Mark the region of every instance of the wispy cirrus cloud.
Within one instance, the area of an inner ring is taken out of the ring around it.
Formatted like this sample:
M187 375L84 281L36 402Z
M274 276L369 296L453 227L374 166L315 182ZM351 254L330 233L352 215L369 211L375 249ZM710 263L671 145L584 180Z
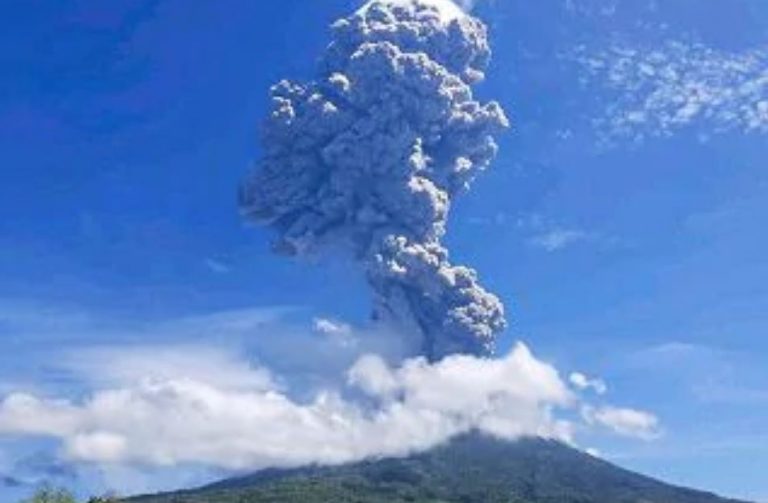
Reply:
M607 385L602 379L595 378L591 378L580 372L572 372L569 377L569 381L573 386L582 391L587 390L593 391L599 395L603 395L607 393L608 390Z
M582 409L582 416L588 424L599 425L607 428L622 436L631 437L646 440L653 440L657 438L661 435L660 424L659 419L654 415L647 412L629 408L621 408L610 406L606 406L595 408L587 406Z
M233 271L230 265L219 259L212 258L208 258L204 260L204 265L212 272L218 274L227 274Z
M583 231L575 229L554 228L533 236L529 239L529 243L548 252L553 252L561 250L581 241L589 238L589 234Z
M583 15L612 16L616 13L620 0L585 1L579 0L564 0L564 6L567 11L576 14Z
M562 251L579 244L589 244L596 245L601 248L612 248L620 244L620 240L615 237L603 234L595 230L588 230L575 225L564 223L535 213L517 218L514 222L516 227L520 230L527 245L550 253ZM503 218L497 218L495 223L502 225L507 223L508 217L504 216Z
M603 138L609 142L625 138L638 142L650 137L668 136L697 124L704 128L704 135L732 131L759 134L768 134L768 47L759 47L739 52L729 52L713 48L700 43L671 40L656 46L639 47L616 45L597 50L582 46L567 56L580 65L582 72L582 84L592 89L600 89L611 94L603 114L596 117L595 124Z
M643 372L651 370L659 375L674 376L673 382L683 387L684 392L701 404L716 404L732 406L752 406L768 404L768 377L760 359L744 352L682 342L671 341L646 348L630 356L625 362L626 366Z

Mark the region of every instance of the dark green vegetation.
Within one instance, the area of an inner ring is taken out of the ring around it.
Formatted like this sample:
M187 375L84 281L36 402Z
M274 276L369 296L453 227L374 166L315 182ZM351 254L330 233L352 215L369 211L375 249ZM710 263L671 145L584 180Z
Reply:
M267 470L250 476L228 480L197 490L134 498L133 503L263 503L301 502L362 503L439 503L720 503L735 502L706 493L671 486L622 469L556 442L534 439L506 442L478 435L466 435L445 446L408 458L371 461L337 467L311 468L295 470Z
M22 503L77 503L75 497L67 490L60 488L46 487L45 486L36 491L34 495L28 499L23 501Z
M20 503L79 503L74 495L64 488L56 488L48 486L42 486L30 497ZM118 503L117 499L111 496L103 496L101 497L91 497L86 503Z

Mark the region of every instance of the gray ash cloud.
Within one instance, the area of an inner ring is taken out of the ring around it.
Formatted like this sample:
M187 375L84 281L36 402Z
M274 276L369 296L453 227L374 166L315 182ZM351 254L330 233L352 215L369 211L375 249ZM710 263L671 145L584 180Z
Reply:
M482 287L474 269L453 264L442 242L452 199L468 189L477 175L488 168L498 149L493 137L509 125L498 102L480 103L473 97L472 85L483 79L490 55L486 27L472 16L447 13L437 0L374 0L355 13L332 24L332 41L322 56L316 80L304 84L283 80L271 89L272 109L265 122L262 136L263 158L241 188L241 209L247 218L272 228L277 234L275 250L288 255L303 256L346 250L362 267L373 294L374 318L414 337L420 352L433 360L452 353L491 354L496 336L506 327L503 303Z

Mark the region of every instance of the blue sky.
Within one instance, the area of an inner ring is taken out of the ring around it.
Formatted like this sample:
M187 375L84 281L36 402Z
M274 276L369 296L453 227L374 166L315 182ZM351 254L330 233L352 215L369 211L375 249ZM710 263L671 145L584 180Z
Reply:
M764 356L768 348L768 235L764 230L768 207L768 73L768 11L761 0L655 1L559 0L538 4L520 0L480 1L474 12L490 25L495 60L478 94L502 102L514 123L493 166L453 208L447 240L458 262L472 264L506 303L512 320L501 346L524 340L537 356L563 372L579 371L606 381L610 401L652 412L660 421L662 434L646 440L586 431L578 435L579 443L622 465L669 481L738 496L768 499L768 374ZM95 7L92 2L71 1L48 5L16 1L7 6L0 31L0 159L5 182L0 190L0 312L0 396L21 391L75 400L124 378L93 364L129 347L150 361L146 348L175 347L156 361L183 366L219 358L229 374L198 368L207 379L233 381L255 379L254 372L228 363L241 346L249 346L249 357L289 374L309 364L292 360L318 316L341 321L338 325L365 323L368 297L358 272L344 262L294 262L269 252L269 232L243 224L236 208L236 187L258 156L257 125L267 110L267 87L282 78L308 79L327 38L327 25L358 5L348 0L257 2L118 1ZM47 438L0 435L0 472L24 482L51 475L86 492L112 486L155 489L203 480L226 472L186 466L165 469L162 482L133 467L69 464L56 458L57 443ZM334 358L320 352L310 366L327 367ZM67 367L64 354L86 355ZM188 348L189 359L178 363L179 347ZM16 496L26 488L0 488Z

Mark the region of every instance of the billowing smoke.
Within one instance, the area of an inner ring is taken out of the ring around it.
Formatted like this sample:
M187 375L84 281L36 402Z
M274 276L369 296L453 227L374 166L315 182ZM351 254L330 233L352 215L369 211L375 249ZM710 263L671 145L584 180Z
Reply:
M483 79L490 54L485 26L446 0L373 0L354 14L332 25L332 40L321 59L317 79L308 83L282 81L271 89L273 108L263 128L263 157L258 168L241 188L241 207L246 217L277 231L276 250L289 255L305 256L328 250L348 250L362 266L374 296L374 318L420 338L419 349L433 361L451 353L489 354L493 351L495 337L506 325L501 301L482 287L474 270L452 264L442 242L453 197L467 190L476 176L488 167L498 150L493 135L509 125L499 103L482 104L474 99L471 85Z

